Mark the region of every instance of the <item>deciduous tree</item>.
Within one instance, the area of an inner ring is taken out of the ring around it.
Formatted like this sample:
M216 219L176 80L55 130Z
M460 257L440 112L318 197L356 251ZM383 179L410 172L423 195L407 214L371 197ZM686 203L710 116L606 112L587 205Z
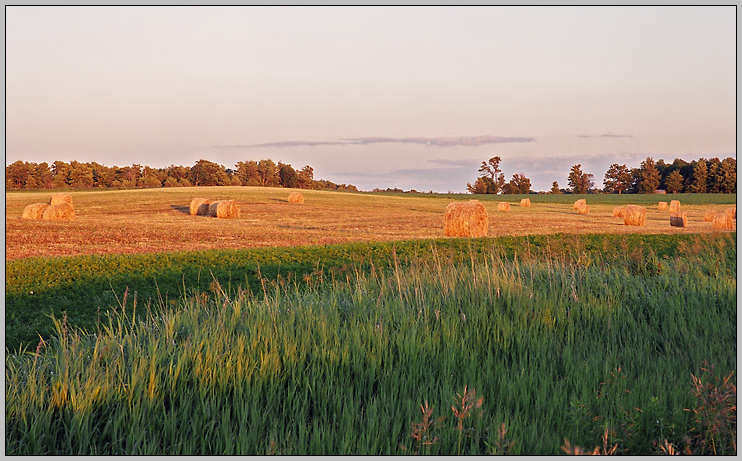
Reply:
M581 164L575 164L571 169L568 179L568 184L573 194L586 194L594 186L593 175L583 172L581 168Z
M625 164L620 165L615 163L609 166L609 168L605 175L604 184L604 190L607 192L621 194L625 192L628 192L631 185L631 173Z

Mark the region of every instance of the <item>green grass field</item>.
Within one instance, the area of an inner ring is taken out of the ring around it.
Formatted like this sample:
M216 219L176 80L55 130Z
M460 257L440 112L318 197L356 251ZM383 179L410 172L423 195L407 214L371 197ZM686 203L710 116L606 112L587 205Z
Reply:
M6 333L33 324L15 340L26 349L6 352L6 454L156 454L160 455L299 454L562 454L565 441L592 451L607 433L607 447L623 454L654 454L669 446L699 454L736 454L736 386L733 400L711 401L707 393L694 397L692 375L727 391L737 376L725 385L714 380L736 372L736 233L696 235L562 235L333 245L329 246L197 252L156 255L106 256L8 261L6 277ZM43 330L46 343L32 342L33 333ZM54 328L43 320L51 310L57 320ZM432 410L427 419L420 407L426 402Z

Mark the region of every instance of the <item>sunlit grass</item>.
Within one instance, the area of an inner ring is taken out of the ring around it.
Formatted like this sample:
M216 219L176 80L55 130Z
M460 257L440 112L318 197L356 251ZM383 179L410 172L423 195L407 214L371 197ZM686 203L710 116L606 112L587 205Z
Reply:
M706 240L702 248L685 245L672 257L658 257L656 252L605 256L587 252L582 260L560 256L507 258L494 248L479 258L451 263L436 255L393 266L352 270L321 284L267 283L261 296L249 291L230 291L215 282L213 293L181 297L175 305L136 306L129 296L114 313L86 332L74 330L62 318L56 322L57 336L30 353L6 355L6 454L401 454L415 450L414 425L430 409L429 422L444 416L435 430L436 442L423 447L430 454L485 454L505 447L514 454L561 454L565 437L575 446L595 447L608 427L621 453L647 454L665 439L678 446L693 429L691 373L697 376L706 360L726 375L736 369L736 245L731 239Z

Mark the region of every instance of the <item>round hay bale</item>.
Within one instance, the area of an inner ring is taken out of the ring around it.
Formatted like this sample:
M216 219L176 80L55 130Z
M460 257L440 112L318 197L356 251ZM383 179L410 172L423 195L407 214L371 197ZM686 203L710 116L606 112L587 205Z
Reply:
M43 203L35 203L25 207L22 214L22 219L26 219L37 220L42 219L43 213L50 205Z
M589 214L589 206L585 204L584 204L577 209L578 214L582 215L586 215Z
M687 227L687 217L685 213L677 213L670 216L670 223L671 227Z
M506 212L510 211L510 203L506 202L499 202L498 205L498 211Z
M59 221L75 221L76 219L75 213L73 207L68 203L64 202L56 205L52 205L45 209L42 216L42 220Z
M625 211L625 206L615 206L613 210L613 216L616 217L624 217Z
M680 201L676 200L672 200L669 205L669 210L672 214L673 213L679 212L680 208Z
M625 207L624 221L624 225L637 226L645 226L646 222L646 214L647 212L646 207L644 207L633 205L629 205Z
M704 213L704 221L707 222L712 222L716 213L716 211L714 210L705 210Z
M735 228L733 215L730 213L716 213L712 222L712 228L719 230L732 230Z
M461 237L483 237L487 235L488 229L488 214L484 206L477 200L471 200L467 202L455 202L451 203L445 208L444 215L444 232L446 236Z
M529 207L531 206L531 202L529 198L523 198L522 200L521 198L520 205L522 207Z
M190 214L193 216L209 216L209 208L210 200L203 198L193 198L190 204Z
M586 205L586 200L584 199L578 199L578 200L574 202L574 208L575 210L579 210L579 208Z
M216 201L209 204L209 216L218 218L219 219L237 219L240 215L240 210L237 201L233 200L219 200L221 201Z
M73 203L72 198L69 194L63 193L56 193L51 195L50 204L52 206L57 205L63 203L67 203L73 207Z
M661 202L658 202L658 210L663 211L663 210L667 210L668 206L668 203L663 201L659 201Z
M288 198L288 202L290 203L303 204L304 202L304 197L302 193L300 192L293 192L289 194Z

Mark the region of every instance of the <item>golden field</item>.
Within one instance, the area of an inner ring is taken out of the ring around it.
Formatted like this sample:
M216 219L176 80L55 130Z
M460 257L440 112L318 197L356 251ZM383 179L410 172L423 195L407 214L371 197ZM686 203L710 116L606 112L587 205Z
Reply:
M33 221L21 219L24 207L33 203L49 201L52 191L6 192L6 259L87 254L121 254L191 250L325 244L358 241L379 241L436 238L444 237L443 226L444 209L453 201L479 199L489 214L488 236L570 233L698 233L714 232L711 223L703 221L704 212L709 209L722 211L735 204L735 195L704 194L699 196L679 194L683 213L687 214L688 226L684 228L670 227L668 210L658 210L657 201L670 201L670 196L613 195L530 195L531 207L520 207L520 195L504 196L381 194L302 190L306 201L302 204L288 203L290 189L253 187L199 187L131 190L71 191L76 217L74 222ZM220 219L189 215L189 203L195 196L216 200L233 199L239 202L241 216L237 219ZM641 227L623 226L623 219L612 216L614 205L638 204L647 207L646 225ZM580 215L573 209L576 198L586 198L590 214ZM510 212L498 212L498 202L510 202Z

